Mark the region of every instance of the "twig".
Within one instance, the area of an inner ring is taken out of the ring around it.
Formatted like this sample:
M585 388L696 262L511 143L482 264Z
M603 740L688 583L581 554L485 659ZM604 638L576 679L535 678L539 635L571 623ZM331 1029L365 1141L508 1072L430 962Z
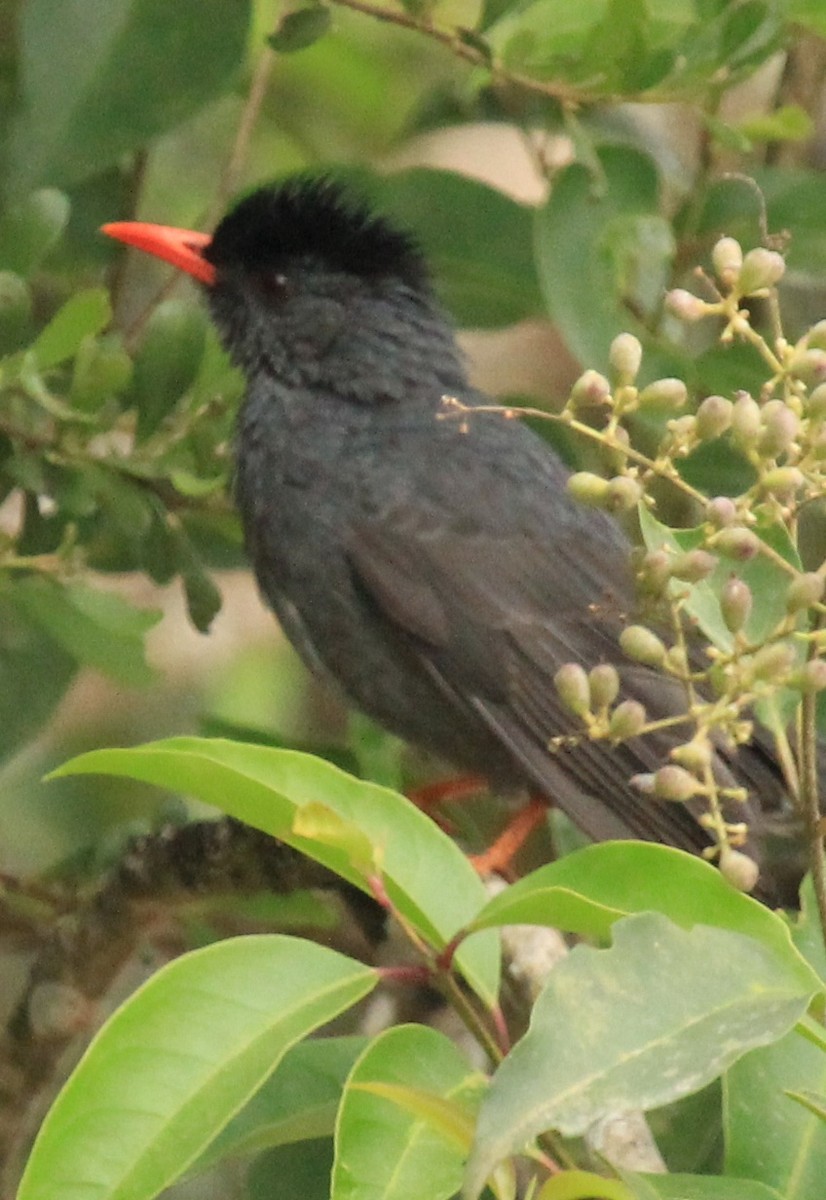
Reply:
M826 851L824 847L824 832L819 800L819 788L817 728L817 694L806 690L803 695L801 706L800 729L801 784L800 795L809 851L813 884L824 943L826 944ZM812 643L809 650L809 659L817 657L816 644Z

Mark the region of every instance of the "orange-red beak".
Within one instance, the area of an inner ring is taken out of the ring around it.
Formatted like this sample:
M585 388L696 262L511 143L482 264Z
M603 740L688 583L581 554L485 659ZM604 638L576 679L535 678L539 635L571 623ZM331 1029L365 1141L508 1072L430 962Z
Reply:
M203 257L202 250L211 240L211 234L140 222L116 222L102 226L102 232L107 235L155 256L186 272L208 286L215 284L215 267Z

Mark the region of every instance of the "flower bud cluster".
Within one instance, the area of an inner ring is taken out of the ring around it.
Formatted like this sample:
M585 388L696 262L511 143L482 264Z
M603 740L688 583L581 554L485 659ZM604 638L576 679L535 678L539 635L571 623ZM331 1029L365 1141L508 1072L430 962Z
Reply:
M644 731L647 720L646 710L642 704L631 699L616 703L620 689L620 678L617 669L609 663L598 664L588 672L578 663L570 662L560 667L553 679L557 693L565 708L584 722L591 738L606 737L615 743L638 736Z
M701 547L681 552L664 547L645 553L639 560L637 571L637 586L642 596L649 599L658 599L665 596L668 584L672 581L688 584L696 584L708 578L719 564L716 555Z

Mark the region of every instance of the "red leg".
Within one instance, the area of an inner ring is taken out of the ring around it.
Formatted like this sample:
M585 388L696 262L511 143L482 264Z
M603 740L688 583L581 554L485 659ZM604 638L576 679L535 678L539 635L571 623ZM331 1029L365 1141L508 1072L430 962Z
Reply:
M488 789L488 785L484 777L475 775L465 775L435 782L407 792L408 798L422 811L429 813L431 809L445 802L462 801Z
M490 874L507 874L511 866L514 857L534 830L538 828L546 818L549 805L544 798L535 796L514 815L504 830L487 850L481 854L472 856L470 860L479 874L483 876Z

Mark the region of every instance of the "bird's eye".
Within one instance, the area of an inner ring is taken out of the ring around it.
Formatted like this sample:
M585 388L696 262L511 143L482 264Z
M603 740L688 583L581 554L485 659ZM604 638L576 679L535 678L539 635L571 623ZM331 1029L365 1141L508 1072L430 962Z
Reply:
M265 298L272 303L283 303L289 296L291 292L291 286L288 277L282 272L273 270L261 272L258 280L260 289Z

